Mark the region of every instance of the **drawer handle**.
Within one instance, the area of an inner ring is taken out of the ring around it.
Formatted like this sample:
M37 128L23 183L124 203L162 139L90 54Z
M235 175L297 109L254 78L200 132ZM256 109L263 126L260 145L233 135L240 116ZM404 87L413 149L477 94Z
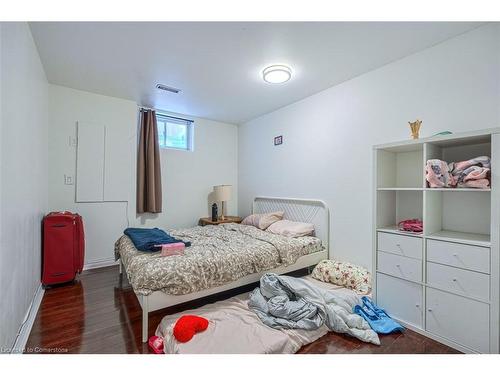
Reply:
M427 309L428 312L432 312L432 309L430 308Z
M401 266L398 264L396 264L396 267L400 268Z
M455 278L451 279L455 282L457 282L457 278Z
M454 257L458 257L458 254L456 253L453 254Z
M417 303L415 306L418 308L420 307L420 304Z

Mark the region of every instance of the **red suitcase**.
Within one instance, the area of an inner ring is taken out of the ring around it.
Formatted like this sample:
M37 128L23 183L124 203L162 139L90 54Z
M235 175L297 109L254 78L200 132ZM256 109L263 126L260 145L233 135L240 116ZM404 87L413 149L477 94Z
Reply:
M45 216L43 220L43 246L42 269L42 284L46 286L70 281L74 280L77 273L81 273L83 267L84 257L84 231L82 219L80 215L71 213L72 212L52 212Z

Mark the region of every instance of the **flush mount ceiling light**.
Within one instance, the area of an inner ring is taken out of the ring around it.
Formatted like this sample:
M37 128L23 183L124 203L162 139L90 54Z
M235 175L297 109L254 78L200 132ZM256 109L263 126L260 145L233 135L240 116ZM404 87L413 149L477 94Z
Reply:
M291 79L292 71L288 66L282 65L271 65L263 70L262 74L264 81L270 83L277 84L286 82Z

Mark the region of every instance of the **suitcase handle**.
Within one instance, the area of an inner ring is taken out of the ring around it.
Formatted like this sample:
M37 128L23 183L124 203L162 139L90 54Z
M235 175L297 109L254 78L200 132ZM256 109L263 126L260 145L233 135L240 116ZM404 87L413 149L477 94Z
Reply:
M66 227L66 224L54 224L52 225L50 226L52 227Z

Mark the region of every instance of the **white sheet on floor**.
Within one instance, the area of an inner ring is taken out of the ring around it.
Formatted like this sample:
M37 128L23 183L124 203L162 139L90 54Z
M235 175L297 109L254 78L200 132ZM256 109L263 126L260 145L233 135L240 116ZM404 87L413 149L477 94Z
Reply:
M328 330L325 324L315 331L297 330L279 330L271 328L263 324L255 313L248 308L249 293L245 293L226 300L203 306L197 309L182 312L164 317L156 330L156 335L165 338L164 351L168 354L270 354L288 354L297 352L301 347L314 341L326 334ZM209 325L206 331L196 334L188 343L180 343L173 337L172 330L177 319L183 315L196 315L201 316L209 320ZM310 281L321 287L341 293L356 294L353 291L337 286L306 277Z

